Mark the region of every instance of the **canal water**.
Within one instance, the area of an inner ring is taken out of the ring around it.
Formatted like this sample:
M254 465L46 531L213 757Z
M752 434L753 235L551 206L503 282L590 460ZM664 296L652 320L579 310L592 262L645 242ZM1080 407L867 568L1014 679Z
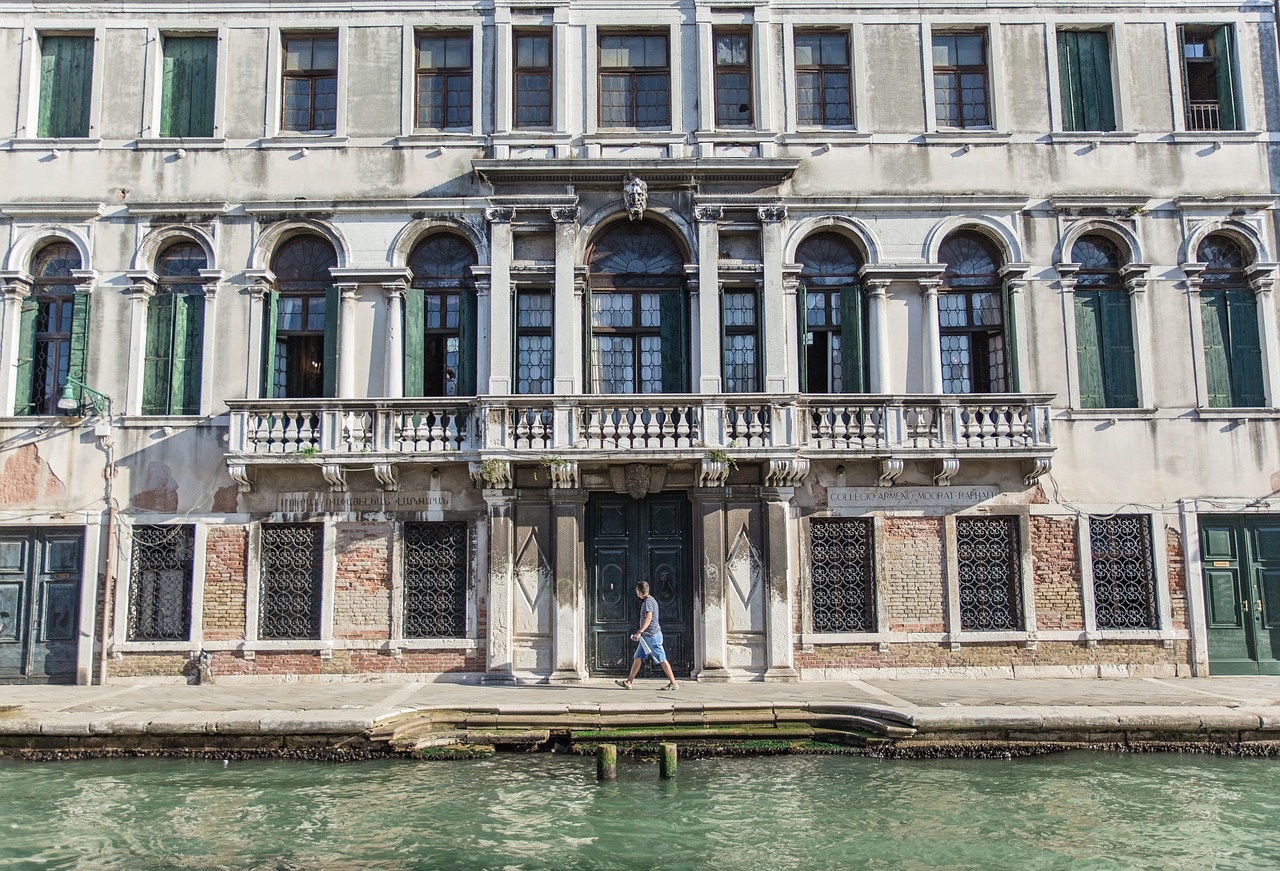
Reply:
M597 784L593 758L561 755L503 755L488 760L426 763L395 760L334 764L273 760L231 761L135 759L39 763L0 761L0 868L154 869L655 868L667 869L776 868L990 869L1280 868L1280 760L1224 758L1196 755L1070 753L1030 759L897 761L831 756L682 761L676 781L659 781L656 763L622 762L616 783Z

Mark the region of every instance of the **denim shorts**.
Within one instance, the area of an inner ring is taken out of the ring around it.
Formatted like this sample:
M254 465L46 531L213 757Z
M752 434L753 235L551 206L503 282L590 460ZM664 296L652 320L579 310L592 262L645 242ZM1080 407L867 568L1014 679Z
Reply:
M663 646L663 639L660 633L650 636L642 634L632 659L642 659L647 655L651 657L655 664L664 662L668 659Z

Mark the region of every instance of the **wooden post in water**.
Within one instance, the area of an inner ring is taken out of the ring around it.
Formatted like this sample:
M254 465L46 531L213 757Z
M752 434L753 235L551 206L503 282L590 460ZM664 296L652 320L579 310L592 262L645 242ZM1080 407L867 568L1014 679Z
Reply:
M677 744L673 743L661 743L660 770L660 776L665 779L674 778L677 772Z
M610 744L600 744L597 749L597 779L602 781L607 780L616 780L617 774L617 746Z

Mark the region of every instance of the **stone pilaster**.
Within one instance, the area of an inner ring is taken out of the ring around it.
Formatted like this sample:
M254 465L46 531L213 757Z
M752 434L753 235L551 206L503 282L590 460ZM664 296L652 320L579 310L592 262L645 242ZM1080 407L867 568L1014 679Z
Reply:
M553 367L554 393L570 395L582 392L578 363L580 359L582 316L575 290L575 251L579 211L576 206L552 208L551 213L555 226L553 324Z
M943 386L938 294L942 282L940 278L921 278L917 280L922 296L921 324L922 328L923 374L922 393L939 394L943 392Z
M554 557L555 587L555 607L553 637L553 657L554 667L551 683L577 683L586 679L587 673L583 657L585 649L585 587L586 573L583 543L587 494L585 490L557 487L553 476L552 500L555 536ZM573 476L561 479L566 483L573 483Z
M698 245L697 284L699 291L697 298L698 322L695 389L703 393L718 393L722 390L720 360L716 351L720 346L721 306L719 288L719 222L723 216L723 208L700 206L693 211L698 223Z
M785 334L787 322L783 274L783 224L787 217L787 210L783 205L759 207L757 215L762 225L762 251L764 270L763 290L761 304L761 345L763 349L763 388L766 392L777 393L785 392L789 367L787 350L793 344Z
M509 491L485 489L483 493L487 508L489 573L488 579L486 672L483 679L487 683L514 683L513 643L514 639L514 616L513 605L514 585L512 567L514 536L512 513L513 494Z
M696 677L700 681L728 681L727 661L728 591L725 575L725 534L724 530L725 490L720 487L692 489L689 494L694 508L695 521L699 528L702 548L700 563L702 567L701 602L702 608L702 667Z
M512 222L515 212L510 208L488 208L486 212L490 233L490 252L491 262L488 329L489 341L481 346L479 356L484 356L486 349L489 362L488 377L485 381L477 380L478 390L499 396L511 393L512 373L511 345L508 339L512 333L513 288L511 281L511 262L513 254L513 239Z

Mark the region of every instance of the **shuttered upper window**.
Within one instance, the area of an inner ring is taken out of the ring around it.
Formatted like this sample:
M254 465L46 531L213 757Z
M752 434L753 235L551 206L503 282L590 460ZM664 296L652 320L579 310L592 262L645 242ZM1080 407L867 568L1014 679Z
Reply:
M18 415L52 415L58 413L57 404L68 379L84 380L87 351L90 294L77 289L79 279L73 274L83 266L78 250L70 243L59 240L41 247L32 261L33 293L21 303L17 369L17 395L14 413ZM76 387L77 399L84 399Z
M1262 359L1256 298L1245 277L1246 255L1240 245L1226 235L1210 235L1199 245L1197 260L1205 265L1200 293L1207 395L1209 407L1261 407L1266 405L1262 369Z
M214 109L217 53L217 38L212 36L164 36L163 41L163 72L161 113L159 136L164 137L212 137L214 133Z
M1117 245L1105 236L1092 235L1081 238L1072 248L1072 260L1080 264L1074 294L1080 403L1082 408L1137 408L1138 401L1130 298L1121 276L1123 257Z
M1058 32L1058 55L1062 108L1062 128L1068 131L1113 131L1116 127L1109 36L1108 32L1063 30Z
M1230 26L1214 27L1179 26L1179 35L1186 129L1209 131L1239 129L1236 111L1235 85L1232 66L1232 30Z
M40 41L40 95L37 136L41 138L81 138L90 136L90 111L94 40L90 34L76 35L43 35Z
M203 249L193 242L180 241L170 245L161 253L156 266L159 282L157 292L148 302L142 409L143 415L193 415L199 413L205 302L200 271L208 266Z

